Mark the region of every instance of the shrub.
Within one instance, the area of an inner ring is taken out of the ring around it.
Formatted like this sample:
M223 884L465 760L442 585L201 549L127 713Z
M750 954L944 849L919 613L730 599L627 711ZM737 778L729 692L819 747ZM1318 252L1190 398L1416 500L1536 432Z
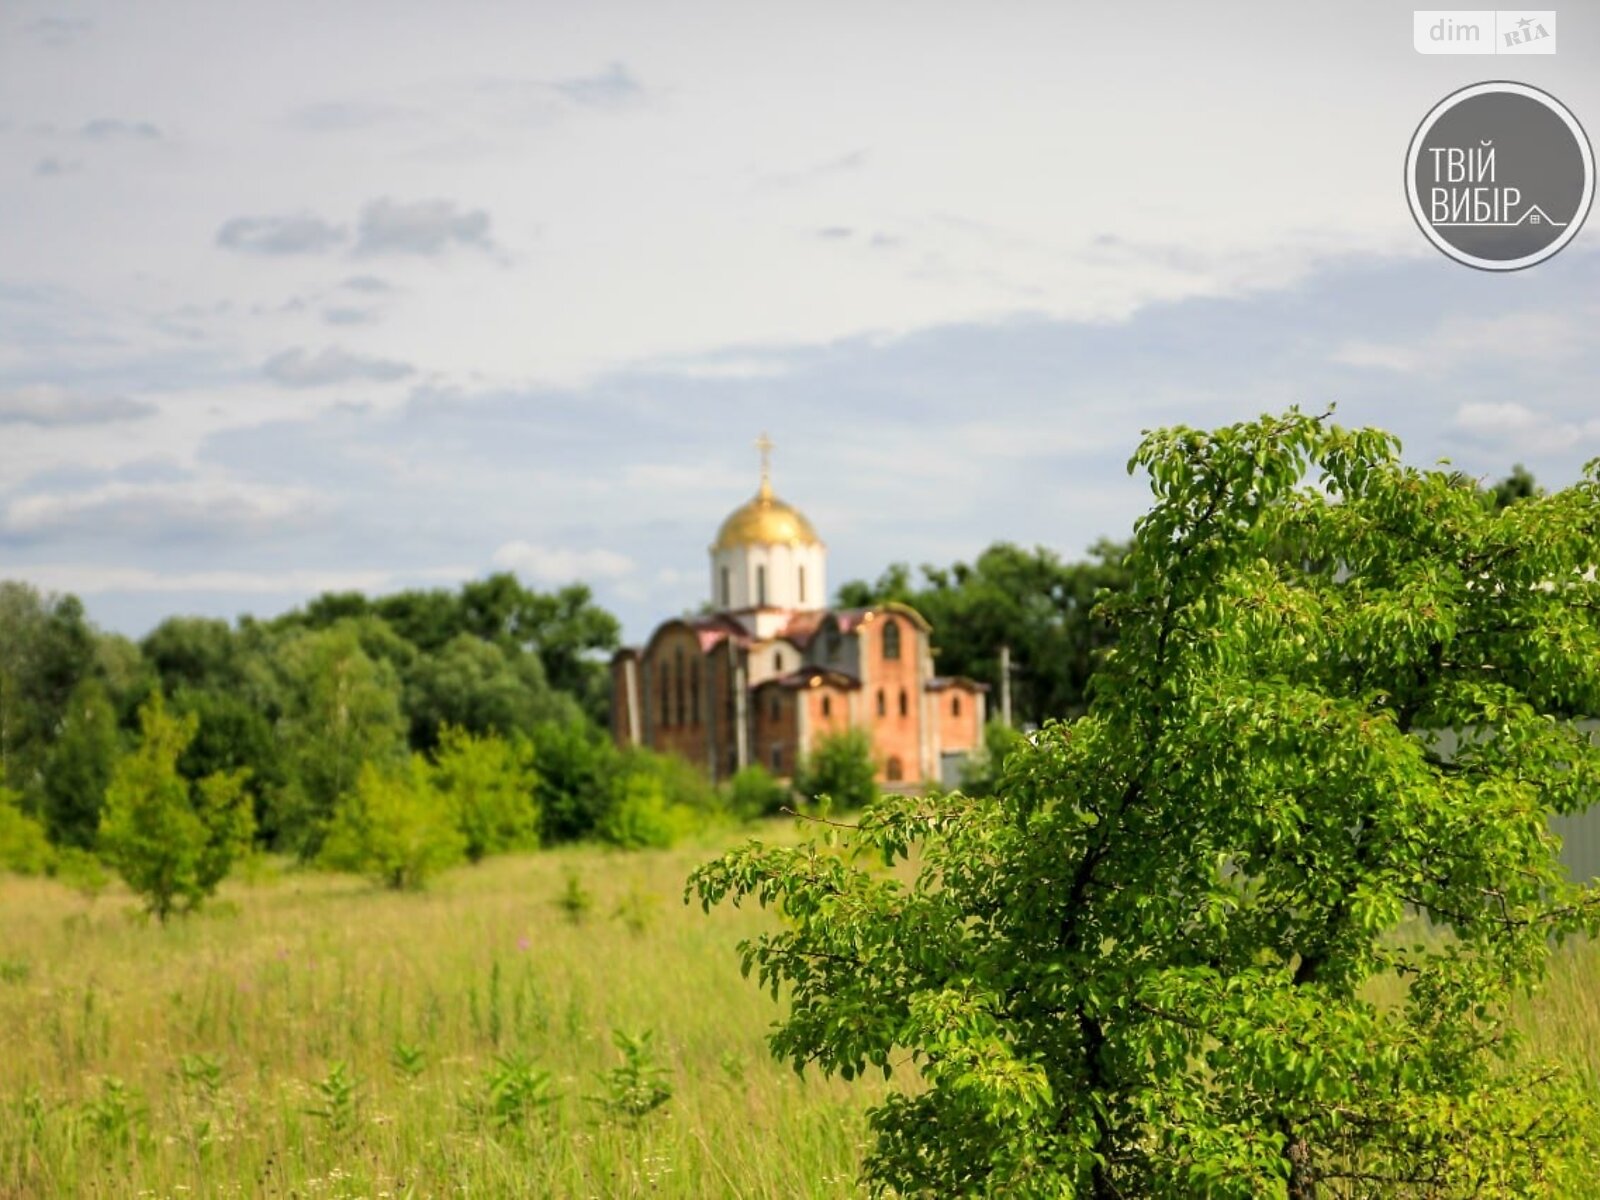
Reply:
M19 795L0 786L0 871L9 871L21 874L40 874L51 868L54 857L42 825L21 811Z
M462 860L467 843L456 824L455 815L432 784L427 763L416 755L406 766L388 770L374 763L363 764L353 789L337 805L319 860L326 866L364 874L395 890L418 890L438 871Z
M191 785L177 770L178 760L194 736L198 720L191 714L179 718L168 715L161 694L155 691L138 712L142 738L137 748L117 761L100 816L99 841L104 858L145 901L147 909L164 923L173 912L193 910L213 893L236 859L248 852L254 827L253 806L245 787L247 771L216 772Z
M533 747L522 737L506 739L494 734L476 736L458 727L442 726L434 756L433 783L455 814L469 860L477 862L487 854L538 847L539 842L539 813L534 793L538 777L533 766Z
M863 729L849 729L819 738L801 763L795 782L795 789L802 797L814 801L826 795L836 809L853 810L865 808L878 797L873 747L869 736Z
M696 814L686 807L669 802L665 784L658 774L647 771L634 771L623 776L620 781L621 794L603 818L597 833L603 841L624 849L667 848L697 826Z
M593 835L613 798L614 781L621 765L619 752L607 736L585 721L562 724L547 722L535 726L531 738L537 771L535 794L541 825L541 840L546 845L577 840Z
M777 814L791 799L790 789L759 763L740 769L725 786L725 806L732 815L741 820L752 820Z

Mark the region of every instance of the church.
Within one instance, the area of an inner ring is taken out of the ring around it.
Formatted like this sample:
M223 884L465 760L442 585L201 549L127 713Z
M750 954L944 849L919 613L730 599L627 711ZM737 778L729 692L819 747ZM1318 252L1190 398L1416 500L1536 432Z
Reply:
M880 783L903 787L956 782L961 762L981 745L988 686L969 679L935 675L929 623L911 606L890 602L870 608L828 609L825 547L807 517L774 494L770 477L770 442L762 435L760 484L755 496L728 514L709 549L711 604L703 614L664 620L642 647L623 648L612 658L612 727L617 744L674 753L702 767L713 782L758 762L779 778L790 778L818 738L852 727L870 735Z

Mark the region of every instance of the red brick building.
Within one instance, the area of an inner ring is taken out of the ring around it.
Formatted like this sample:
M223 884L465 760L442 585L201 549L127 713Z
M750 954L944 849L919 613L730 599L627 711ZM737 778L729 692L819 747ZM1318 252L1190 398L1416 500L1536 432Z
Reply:
M866 729L874 744L880 781L889 784L953 783L960 761L980 746L988 687L968 679L935 676L928 621L909 606L891 602L871 609L827 609L825 548L805 516L773 494L764 454L760 490L725 519L710 549L712 613L661 623L643 647L621 649L613 658L613 730L617 743L670 751L702 766L712 780L724 780L746 765L758 762L780 777L789 777L819 736L852 727Z

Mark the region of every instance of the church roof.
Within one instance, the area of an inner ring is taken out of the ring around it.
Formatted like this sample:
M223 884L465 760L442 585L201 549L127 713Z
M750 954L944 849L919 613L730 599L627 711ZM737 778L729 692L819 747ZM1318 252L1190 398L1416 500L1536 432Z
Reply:
M757 495L733 511L722 523L712 549L721 550L750 545L772 544L817 545L820 541L811 523L800 511L774 495L769 481L764 475Z
M900 615L911 621L925 632L931 631L931 626L925 617L910 605L891 600L882 602L872 607L843 608L831 610L831 614L838 623L841 632L848 632L881 616L893 614Z
M702 653L707 653L727 640L733 640L736 645L747 647L752 641L746 629L732 618L720 613L692 619L688 623L695 633Z
M809 610L795 613L781 632L779 636L789 641L802 650L806 647L819 628L822 621L828 614L826 610Z
M847 672L810 665L777 677L770 678L757 685L755 690L771 686L777 686L792 690L825 685L849 690L861 687L859 679Z
M797 509L776 497L771 487L769 456L773 444L763 433L756 444L761 453L761 479L757 494L730 514L722 524L711 550L716 551L752 545L788 544L793 545L820 545L820 540L808 519Z

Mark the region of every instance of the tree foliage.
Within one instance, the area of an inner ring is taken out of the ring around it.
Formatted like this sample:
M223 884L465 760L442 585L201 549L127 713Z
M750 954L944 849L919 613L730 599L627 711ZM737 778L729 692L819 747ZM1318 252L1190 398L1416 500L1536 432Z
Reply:
M1147 471L1154 497L1125 561L1130 586L1104 606L1116 635L1085 717L1049 726L1010 754L995 797L892 798L873 808L843 845L748 846L698 870L690 886L705 905L748 897L780 909L785 925L742 946L745 968L791 1003L771 1042L779 1057L848 1077L910 1057L923 1081L875 1108L866 1174L879 1190L902 1194L1112 1197L1444 1197L1554 1195L1576 1180L1575 1141L1596 1119L1588 1095L1554 1066L1528 1060L1508 1026L1508 1008L1540 980L1555 938L1595 927L1595 895L1564 877L1548 817L1589 807L1600 783L1600 748L1564 714L1600 709L1600 461L1576 487L1499 508L1470 482L1402 465L1392 437L1294 413L1207 432L1178 427L1147 435L1129 466ZM914 854L912 883L880 868Z
M320 852L320 861L326 866L368 875L386 887L398 890L420 890L439 870L459 862L465 855L467 843L446 800L439 794L426 761L418 754L400 765L387 766L369 761L361 766L353 789L340 797Z
M94 845L102 803L122 744L116 716L105 686L95 675L83 677L70 695L43 771L41 814L54 844L86 849Z
M446 726L440 730L432 771L433 784L456 817L457 825L465 840L465 854L474 863L489 854L511 850L536 848L539 844L539 812L535 791L538 780L532 745L523 738L504 739L492 734L477 737L463 729Z
M293 755L289 785L275 799L272 815L277 844L309 860L319 853L326 827L336 806L353 788L364 764L383 768L404 760L406 742L398 679L388 660L370 657L363 647L359 623L347 622L328 628L301 632L284 646L278 659L284 678L284 716L280 724Z
M43 596L35 589L23 583L0 582L0 784L19 792L24 809L37 816L42 805L41 788L54 736L78 682L94 670L95 635L85 619L81 603L74 597Z
M139 711L141 741L115 765L100 817L99 846L102 854L135 892L143 896L148 909L164 923L173 913L191 910L213 893L237 857L249 851L254 825L245 772L218 772L192 784L177 771L178 760L195 734L196 718L170 715L158 690Z
M915 585L906 564L893 564L873 583L849 581L838 590L841 605L866 606L892 599L910 604L930 620L938 669L942 674L966 676L1001 686L999 656L1002 645L1011 648L1014 719L1035 725L1050 717L1075 716L1085 709L1090 677L1112 643L1112 627L1093 610L1100 596L1125 590L1129 581L1124 545L1103 540L1094 545L1086 562L1064 562L1055 552L1041 546L1030 551L1002 541L989 547L971 564L958 562L949 568L922 566L923 585Z
M54 855L43 826L25 814L20 807L18 794L0 785L0 872L11 872L29 875L40 874L52 867Z
M850 811L868 806L878 795L876 776L877 770L871 738L864 729L852 728L818 737L800 764L795 779L795 790L803 798L814 801L826 796L833 808Z

